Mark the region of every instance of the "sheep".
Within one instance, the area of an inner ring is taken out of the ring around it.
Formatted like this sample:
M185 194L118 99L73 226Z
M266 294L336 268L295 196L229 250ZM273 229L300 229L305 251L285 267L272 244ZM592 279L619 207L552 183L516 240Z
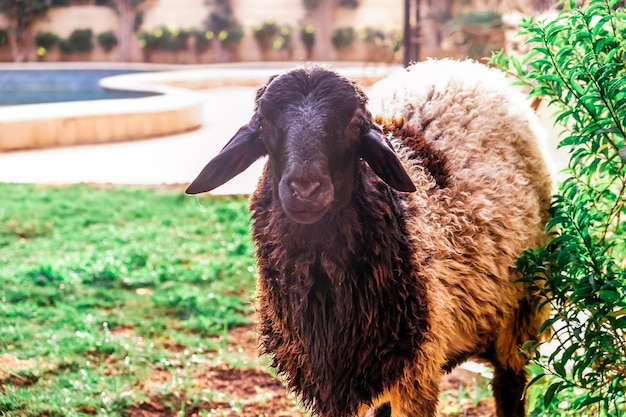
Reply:
M433 417L437 411L440 377L469 358L491 363L495 369L492 384L498 417L523 417L527 359L519 347L528 340L538 340L538 331L548 312L535 308L537 298L526 289L513 265L523 250L542 245L552 187L550 172L541 153L538 121L500 73L475 62L444 60L418 63L381 81L371 89L382 112L372 117L365 92L354 82L325 66L313 65L296 68L271 78L256 94L254 114L187 188L187 194L205 193L228 181L262 156L269 157L249 204L259 277L255 297L260 348L307 410L320 417L377 416Z

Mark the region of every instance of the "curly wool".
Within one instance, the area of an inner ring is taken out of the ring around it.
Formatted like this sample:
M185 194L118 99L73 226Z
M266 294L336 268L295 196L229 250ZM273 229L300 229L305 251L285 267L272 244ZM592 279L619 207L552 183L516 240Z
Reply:
M553 189L552 172L549 168L544 132L522 95L513 90L501 72L470 61L441 60L420 63L376 83L370 95L370 109L376 114L391 116L402 115L409 126L424 136L428 145L445 156L448 172L447 189L436 188L424 175L422 165L409 162L413 169L412 178L419 189L410 199L411 215L408 225L415 246L431 260L428 269L436 283L441 285L440 297L442 309L431 316L442 318L439 329L431 321L431 331L441 337L440 346L446 353L446 371L469 358L489 360L518 375L525 375L526 358L518 350L523 343L537 338L539 326L547 316L547 310L534 312L532 296L516 280L520 277L513 264L525 249L541 246L545 241L544 228Z

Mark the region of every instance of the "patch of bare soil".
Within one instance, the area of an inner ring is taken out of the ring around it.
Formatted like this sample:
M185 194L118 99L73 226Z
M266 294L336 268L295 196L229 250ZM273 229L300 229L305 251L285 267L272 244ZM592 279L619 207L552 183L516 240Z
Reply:
M197 417L202 411L204 415L228 417L241 416L276 416L283 417L304 415L296 409L294 401L287 396L281 383L262 370L248 369L236 369L224 367L213 369L205 376L205 380L195 380L194 382L203 383L212 390L219 393L213 401L204 401L184 408L184 415L188 417ZM154 398L149 401L126 410L126 415L130 417L176 417L181 415L182 406L177 411L165 405L158 398Z
M238 416L257 417L304 417L303 412L299 410L295 399L287 393L282 383L260 366L253 369L240 369L231 367L222 362L207 361L196 365L191 371L191 385L211 394L203 397L202 401L188 401L180 395L173 407L171 398L154 397L139 405L127 409L125 414L129 417L177 417L183 415L187 417L209 416L232 417ZM234 352L239 352L252 360L256 357L257 345L253 327L248 326L230 330L227 350ZM440 417L495 417L493 402L491 398L480 400L475 406L470 400L463 401L446 411L444 406ZM464 375L452 373L442 383L442 389L462 390L465 384L471 383ZM161 371L153 374L144 384L149 385L163 384L172 376L167 372Z
M20 359L13 355L6 353L0 357L0 389L5 385L12 385L21 387L25 387L33 385L40 379L41 375L54 369L53 365L37 361L33 359Z

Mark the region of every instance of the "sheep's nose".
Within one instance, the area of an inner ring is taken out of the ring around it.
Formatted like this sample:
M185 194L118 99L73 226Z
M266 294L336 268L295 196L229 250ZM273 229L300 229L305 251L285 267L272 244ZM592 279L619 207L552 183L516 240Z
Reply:
M318 181L312 181L304 179L294 179L289 182L289 185L292 191L294 196L301 199L307 199L314 195L317 190L319 190L321 183Z

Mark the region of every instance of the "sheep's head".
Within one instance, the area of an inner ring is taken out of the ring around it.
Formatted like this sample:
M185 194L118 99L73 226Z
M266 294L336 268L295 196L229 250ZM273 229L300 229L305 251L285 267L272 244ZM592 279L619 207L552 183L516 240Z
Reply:
M343 207L351 197L357 165L361 159L365 160L379 177L398 190L408 192L416 189L379 128L375 125L366 106L367 97L355 84L331 70L316 66L295 69L273 78L257 92L255 113L249 123L241 127L216 157L210 161L188 188L186 193L195 194L212 190L240 173L258 158L269 154L269 168L274 184L274 195L278 197L287 216L296 222L307 224L316 222L331 210Z

